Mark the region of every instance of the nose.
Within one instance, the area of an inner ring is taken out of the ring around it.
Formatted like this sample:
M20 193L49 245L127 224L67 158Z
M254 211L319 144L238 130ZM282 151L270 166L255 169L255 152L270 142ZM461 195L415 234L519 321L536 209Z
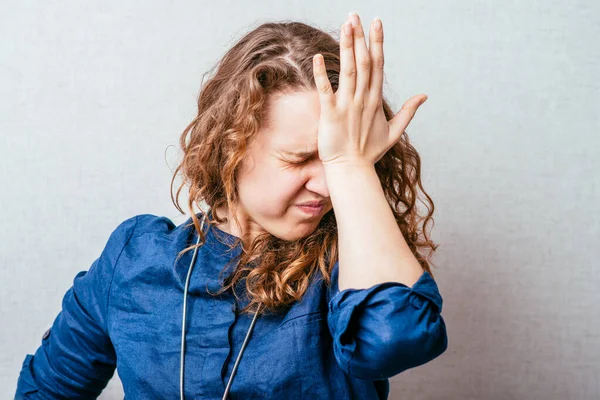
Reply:
M316 160L310 167L309 177L305 185L307 189L325 198L329 198L330 196L326 180L325 171L323 164L320 160Z

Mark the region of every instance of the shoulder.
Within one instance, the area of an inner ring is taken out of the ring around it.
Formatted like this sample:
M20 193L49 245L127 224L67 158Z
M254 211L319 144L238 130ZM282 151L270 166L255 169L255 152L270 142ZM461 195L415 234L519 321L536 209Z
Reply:
M180 233L180 231L186 231L188 234L191 224L191 218L188 218L186 222L179 225L177 225L169 218L165 216L159 216L152 214L138 214L125 220L118 225L112 235L123 236L129 235L131 239L135 239L141 236L148 235L155 235L167 237L171 237Z
M100 300L110 297L115 291L114 286L122 282L129 282L129 278L143 275L144 271L153 274L152 266L169 265L173 254L179 245L175 241L176 235L169 235L173 232L178 232L178 228L169 218L148 214L138 214L124 220L117 225L110 234L99 257L94 261L88 270L81 271L74 277L73 289L81 302L86 303L89 309L97 306L102 315L106 315L108 301ZM124 285L121 289L128 290L133 285Z
M183 229L183 224L177 227L173 221L167 217L150 214L137 214L120 222L110 235L104 249L103 253L114 263L126 253L147 249L148 245L153 243L156 245L163 246L168 242L172 243Z
M174 268L178 256L182 249L186 248L191 241L190 237L193 233L193 229L186 224L176 225L170 218L149 214L138 214L122 222L113 233L119 239L114 241L114 264L113 287L112 292L116 296L112 301L118 301L119 293L128 293L136 288L148 291L172 281L173 274L177 272Z
M124 220L114 229L110 235L108 243L115 245L121 244L123 245L130 240L146 234L151 234L166 235L175 229L175 225L169 218L162 216L158 216L151 214L138 214Z
M168 235L177 227L172 220L164 216L159 216L151 214L139 214L122 223L127 223L127 221L134 220L135 222L135 230L133 233L134 238L147 234Z

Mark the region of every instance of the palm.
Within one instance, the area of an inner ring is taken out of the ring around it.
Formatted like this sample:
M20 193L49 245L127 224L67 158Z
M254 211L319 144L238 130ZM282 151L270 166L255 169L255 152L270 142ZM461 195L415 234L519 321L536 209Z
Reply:
M398 141L415 114L417 109L428 97L421 95L411 97L391 120L387 122L382 105L383 65L383 30L376 30L372 24L370 35L370 45L368 49L359 19L355 16L354 26L349 26L350 34L345 35L343 27L340 43L340 53L341 65L338 91L333 93L324 65L315 63L323 58L320 54L315 57L314 71L315 81L318 89L321 107L321 115L318 131L318 140L319 156L324 164L345 162L376 163Z

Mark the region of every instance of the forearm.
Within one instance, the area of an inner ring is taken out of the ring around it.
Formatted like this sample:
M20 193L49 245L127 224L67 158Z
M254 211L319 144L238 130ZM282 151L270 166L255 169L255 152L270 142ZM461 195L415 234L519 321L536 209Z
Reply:
M363 289L384 282L399 282L411 287L424 272L408 246L396 222L390 206L386 199L374 167L369 165L330 164L325 166L325 174L338 226L339 268L338 286L340 291L348 288Z

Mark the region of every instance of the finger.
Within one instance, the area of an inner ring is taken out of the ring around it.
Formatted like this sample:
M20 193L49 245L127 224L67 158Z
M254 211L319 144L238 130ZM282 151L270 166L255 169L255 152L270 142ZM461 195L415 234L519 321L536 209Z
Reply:
M380 19L376 18L371 24L369 38L369 49L371 60L371 64L369 88L369 101L373 104L380 104L382 99L383 93L384 64L383 41L384 37L382 24Z
M321 106L323 108L331 108L335 104L334 100L334 96L331 84L327 75L326 67L324 63L324 57L320 54L316 54L313 58L313 72L315 83L319 97Z
M417 95L412 97L404 103L401 109L390 121L389 145L393 145L400 139L402 134L413 118L417 110L427 99L427 95Z
M371 65L370 55L367 46L364 32L360 18L356 13L350 13L350 18L352 22L353 30L354 36L353 34L354 54L357 71L356 80L356 87L354 95L354 98L358 100L363 100L368 91L369 87L370 63Z
M355 87L356 70L354 57L353 46L352 26L349 20L342 27L340 38L340 72L338 88L338 102L346 104L354 97Z

